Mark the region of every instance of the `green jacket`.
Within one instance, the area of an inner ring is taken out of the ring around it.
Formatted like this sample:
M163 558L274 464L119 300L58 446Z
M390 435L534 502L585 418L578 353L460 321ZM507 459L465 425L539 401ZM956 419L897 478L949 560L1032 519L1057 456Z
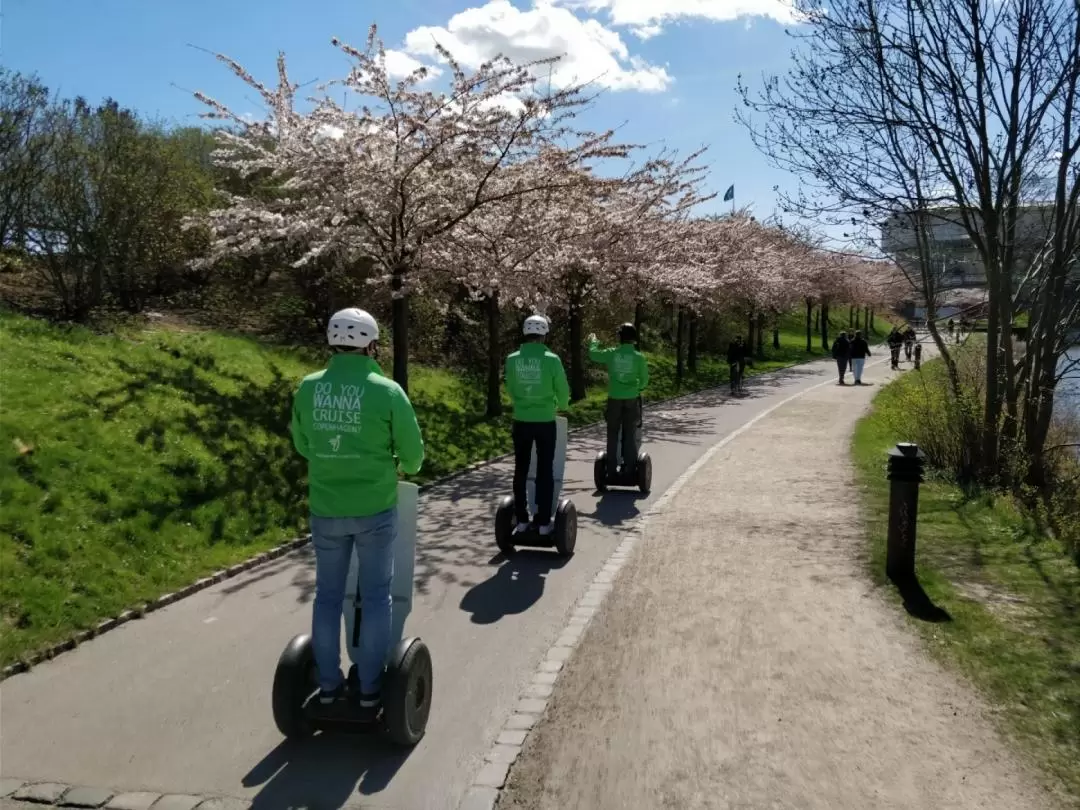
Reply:
M368 356L353 354L337 354L332 357L326 369L307 376L302 382L294 397L291 426L293 442L298 452L308 460L310 512L319 517L367 517L394 507L397 503L398 465L405 474L415 474L420 470L424 457L423 441L413 408L406 394L397 383L383 376L378 364Z
M569 388L564 368L558 356L548 350L544 344L536 342L524 344L507 358L504 374L507 388L513 404L513 419L523 422L555 422L557 410L566 410L569 406Z
M637 399L648 385L649 378L647 361L644 355L631 344L625 343L614 348L602 349L597 341L591 341L589 351L589 359L607 366L609 375L608 398L620 400Z

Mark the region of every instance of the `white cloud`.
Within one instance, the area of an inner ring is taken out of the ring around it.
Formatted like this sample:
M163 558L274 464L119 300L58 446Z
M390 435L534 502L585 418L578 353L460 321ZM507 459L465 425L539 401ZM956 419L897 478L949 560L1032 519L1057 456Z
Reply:
M590 13L606 11L613 26L628 27L642 39L657 35L664 24L686 19L695 19L716 22L729 22L744 18L769 18L783 24L796 24L801 18L790 0L551 0L562 6L584 10Z
M423 63L404 52L399 50L387 49L385 53L385 65L388 76L392 79L404 79L421 67L426 67ZM428 80L435 78L442 74L442 69L435 66L427 65L428 71Z
M664 68L633 57L619 35L596 20L582 20L567 8L557 7L547 0L538 0L531 10L522 11L506 0L492 0L485 5L468 9L453 16L444 27L423 26L412 31L405 38L405 49L411 55L438 59L435 43L441 44L464 66L474 69L500 53L518 63L555 56L563 57L551 75L552 82L560 86L589 81L614 90L663 91L674 81Z

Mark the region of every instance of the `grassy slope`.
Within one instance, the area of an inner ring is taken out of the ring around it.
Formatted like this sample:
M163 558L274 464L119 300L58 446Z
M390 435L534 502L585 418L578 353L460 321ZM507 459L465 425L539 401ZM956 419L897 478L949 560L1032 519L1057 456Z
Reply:
M320 356L273 348L245 338L208 332L134 331L108 337L0 312L3 363L0 487L0 666L107 618L304 532L306 523L304 469L287 436L288 411L296 381L323 361ZM421 483L509 450L509 418L483 419L483 387L440 369L413 367L410 389L429 452ZM807 360L801 321L793 316L782 333L782 347L754 369L756 373ZM673 357L651 356L650 399L676 395ZM701 356L697 376L688 378L683 390L709 387L727 381L723 359ZM573 406L569 421L583 425L601 418L604 389L592 387L587 398ZM19 443L34 450L20 454Z
M919 578L931 599L952 614L951 623L917 625L932 651L964 673L987 694L1022 747L1051 775L1051 780L1080 806L1080 633L1080 569L1070 561L1061 545L1044 535L1005 498L987 495L969 496L949 482L932 479L923 485L920 497L917 560ZM883 581L888 494L884 452L902 437L904 398L918 390L916 375L907 375L877 394L872 413L858 424L853 446L871 539L871 563L875 577Z

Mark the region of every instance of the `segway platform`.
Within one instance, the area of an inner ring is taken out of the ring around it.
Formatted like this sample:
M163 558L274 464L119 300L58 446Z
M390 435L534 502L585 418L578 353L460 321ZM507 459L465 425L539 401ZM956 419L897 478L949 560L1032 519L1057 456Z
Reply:
M531 524L527 531L515 533L516 522L513 495L506 496L501 499L496 510L495 521L496 545L506 555L512 555L518 546L542 548L553 548L564 557L572 556L576 543L577 521L576 508L570 499L561 497L564 480L568 434L568 424L566 418L561 416L556 418L556 443L553 467L554 482L552 510L553 532L546 536L541 535L537 526ZM531 460L527 488L528 503L536 505L536 451L534 446Z
M624 487L637 487L642 494L648 494L651 489L652 468L651 459L648 453L641 450L643 437L643 402L638 412L642 414L635 428L635 444L639 449L637 456L637 463L633 474L627 474L621 448L621 435L618 453L618 472L614 477L610 476L607 469L607 451L603 450L598 453L594 461L594 484L597 491L603 493L613 486Z
M352 555L348 577L351 586L343 607L346 629L346 650L352 663L347 680L347 698L327 707L319 703L317 671L310 635L301 633L291 640L279 658L273 683L272 703L275 722L281 733L290 738L306 737L317 731L384 731L394 743L412 747L423 737L431 707L433 672L430 653L422 639L404 636L404 625L412 606L419 489L415 484L400 482L398 486L397 539L394 544L394 574L390 589L393 601L391 646L382 683L382 705L378 713L358 706L355 670L359 655L359 630L362 617L359 587L359 566L357 554Z

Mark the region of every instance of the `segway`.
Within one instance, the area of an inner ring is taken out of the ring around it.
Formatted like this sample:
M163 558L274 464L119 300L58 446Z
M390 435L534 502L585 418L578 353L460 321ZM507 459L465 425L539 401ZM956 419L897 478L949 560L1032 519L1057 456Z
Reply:
M633 474L626 474L625 469L625 461L622 456L621 431L618 446L618 464L616 477L609 476L607 469L607 451L603 450L598 453L594 462L594 482L597 492L605 493L610 486L629 487L637 487L642 494L648 494L651 489L652 466L649 454L642 450L643 420L643 400L639 397L639 419L635 428L635 444L638 448L637 463Z
M401 481L398 485L397 539L394 544L394 573L391 585L392 607L392 644L382 682L382 707L374 717L357 703L356 662L359 658L359 634L361 615L358 554L352 554L348 582L355 583L343 606L349 659L354 662L349 673L347 699L326 707L319 702L316 664L310 634L299 634L291 640L279 658L273 682L272 705L275 724L286 738L304 738L317 731L361 731L382 730L393 742L406 747L415 746L424 735L431 707L433 680L432 660L428 648L418 637L404 637L404 625L412 605L417 522L418 486Z
M513 495L505 496L498 504L495 516L495 527L496 543L501 552L508 556L513 554L518 546L545 548L553 548L563 557L572 556L576 545L577 519L576 507L568 498L561 498L561 492L564 482L568 429L566 417L556 417L556 445L553 468L554 478L552 513L554 531L548 536L541 536L537 526L531 524L526 532L514 533L516 522ZM527 487L527 497L530 504L536 503L535 484L537 459L534 446L530 466Z

